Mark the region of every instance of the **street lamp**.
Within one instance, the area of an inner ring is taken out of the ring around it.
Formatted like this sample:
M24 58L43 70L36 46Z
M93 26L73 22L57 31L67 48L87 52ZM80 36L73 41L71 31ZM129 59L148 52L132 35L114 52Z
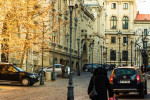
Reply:
M66 56L66 67L67 65L68 53L68 46L69 34L67 32L66 37L67 43ZM66 76L68 79L68 67L66 70Z
M101 65L102 63L102 48L103 46L101 44L100 48L101 46Z
M106 65L107 63L107 46L106 48Z
M130 44L131 42L131 66L133 66L132 63L132 47L133 41L131 40Z
M78 70L77 75L80 76L80 72L79 63L79 48L80 38L77 39L78 45Z
M54 67L55 63L55 35L54 33L53 39L54 43L52 44L54 45L53 50L53 66L52 77L53 82L55 79L55 65Z
M70 16L70 69L69 82L68 91L67 96L67 100L74 100L74 94L73 90L74 86L73 87L72 73L72 14L75 3L75 0L69 0L69 4Z
M92 74L94 70L93 63L93 51L94 43L94 39L91 46L92 46Z
M126 62L126 67L128 64L127 65L128 59L128 40L129 36L127 34L126 44L127 42L127 53L126 57L127 55Z
M119 64L121 67L121 58L120 45L120 41L122 33L122 32L119 31L118 33L119 43Z
M110 64L111 66L111 62L112 54L112 49L110 49Z
M40 80L40 85L44 85L44 77L43 64L43 53L44 47L43 49L44 39L44 21L43 23L43 30L42 43L42 67Z

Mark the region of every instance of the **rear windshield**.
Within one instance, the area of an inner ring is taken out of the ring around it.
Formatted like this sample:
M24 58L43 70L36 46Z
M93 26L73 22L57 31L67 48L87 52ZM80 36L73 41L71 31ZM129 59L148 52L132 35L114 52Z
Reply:
M135 70L130 68L118 68L120 69L115 69L114 72L115 75L134 75L135 74Z
M57 68L61 68L61 65L54 65L56 69Z

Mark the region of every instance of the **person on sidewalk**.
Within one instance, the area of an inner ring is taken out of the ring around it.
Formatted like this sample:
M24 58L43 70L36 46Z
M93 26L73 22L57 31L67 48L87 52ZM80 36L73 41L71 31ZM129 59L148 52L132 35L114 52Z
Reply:
M146 68L144 64L142 64L141 69L142 73L146 73Z
M90 94L93 89L93 84L94 86L93 82L94 76L95 78L95 88L98 94L98 95L95 100L108 100L107 95L107 89L109 93L109 97L114 97L114 94L110 85L109 79L108 79L107 75L107 71L104 69L100 67L98 68L96 68L94 72L92 77L91 78L88 88L88 94Z

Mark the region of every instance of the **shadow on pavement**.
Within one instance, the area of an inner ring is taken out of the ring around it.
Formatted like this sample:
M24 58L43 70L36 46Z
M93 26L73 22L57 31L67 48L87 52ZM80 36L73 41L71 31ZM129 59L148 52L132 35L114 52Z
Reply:
M144 98L142 98L137 94L121 94L119 95L115 95L116 98L118 98L118 100L122 99L120 100L132 100L130 99L135 100L150 100L149 97L150 99L150 94L145 95Z

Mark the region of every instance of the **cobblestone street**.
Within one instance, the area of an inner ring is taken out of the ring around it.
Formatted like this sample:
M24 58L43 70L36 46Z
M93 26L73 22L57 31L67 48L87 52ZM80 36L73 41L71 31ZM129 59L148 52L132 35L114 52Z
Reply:
M4 84L1 83L0 88L0 100L67 100L67 94L68 88L67 90L68 84L68 79L58 78L56 78L56 81L49 81L45 82L45 84L41 86L40 84L39 86L39 82L34 85L34 86L29 87L25 87L16 85ZM81 76L76 76L76 74L75 73L73 78L74 92L74 99L77 100L89 100L89 98L87 94L87 89L89 82L90 78L92 74L88 72L83 72L82 71ZM133 93L125 95L123 95L115 96L120 100L150 100L150 82L148 79L148 94L144 99L140 99L138 96L138 94ZM110 73L110 71L108 74L109 77Z
M45 84L41 86L37 82L34 86L30 87L24 87L16 85L1 84L0 87L0 100L67 100L68 79L56 78L56 81L51 81L45 82ZM88 98L87 91L87 87L89 83L90 78L92 74L91 73L87 73L83 72L82 74L81 72L81 76L76 76L75 74L73 78L74 92L74 96L75 100L89 100Z

